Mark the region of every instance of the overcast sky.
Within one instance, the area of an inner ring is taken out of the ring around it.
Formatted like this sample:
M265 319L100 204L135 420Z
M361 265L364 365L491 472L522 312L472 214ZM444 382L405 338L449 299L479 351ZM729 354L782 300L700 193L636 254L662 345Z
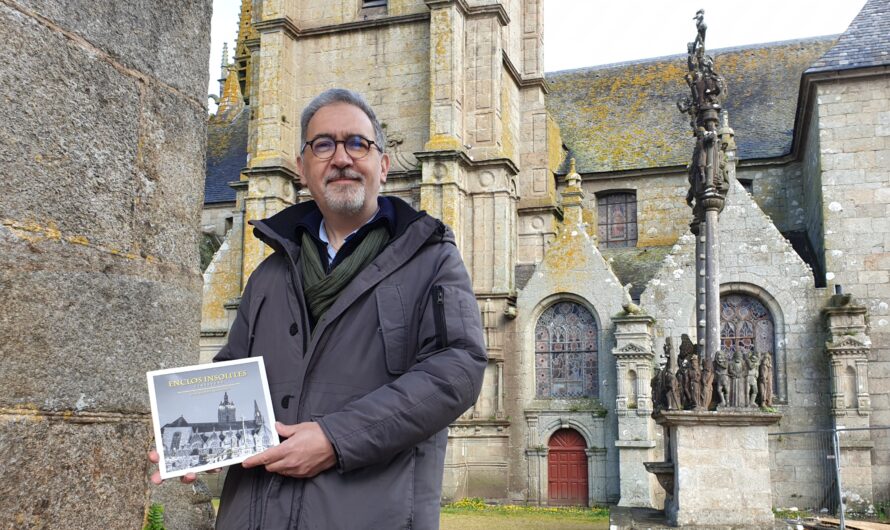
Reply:
M705 21L708 26L706 46L710 49L842 33L864 4L866 0L747 0L743 1L669 0L545 0L545 71L549 72L646 58L685 53L686 43L695 37L694 13L701 7L705 8ZM236 37L241 0L214 0L210 65L209 93L217 94L223 42L228 42L231 57Z

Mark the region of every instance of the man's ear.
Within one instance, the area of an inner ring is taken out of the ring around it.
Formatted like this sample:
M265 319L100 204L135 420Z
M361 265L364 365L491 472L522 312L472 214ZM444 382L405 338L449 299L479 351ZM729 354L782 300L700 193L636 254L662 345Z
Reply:
M390 159L388 153L383 153L380 158L381 158L381 174L380 179L381 183L385 183L390 165Z
M296 165L300 184L304 186L306 185L305 178L304 180L303 163L302 156L298 156L296 159Z

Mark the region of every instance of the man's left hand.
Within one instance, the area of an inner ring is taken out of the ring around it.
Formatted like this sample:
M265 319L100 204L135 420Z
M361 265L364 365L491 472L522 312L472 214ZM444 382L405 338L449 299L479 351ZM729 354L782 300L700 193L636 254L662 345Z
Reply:
M310 478L325 470L334 466L336 462L336 456L332 445L318 424L314 422L307 422L291 425L285 425L276 421L275 426L278 433L282 438L286 438L281 444L249 458L242 463L242 467L249 468L263 465L267 471L297 478Z

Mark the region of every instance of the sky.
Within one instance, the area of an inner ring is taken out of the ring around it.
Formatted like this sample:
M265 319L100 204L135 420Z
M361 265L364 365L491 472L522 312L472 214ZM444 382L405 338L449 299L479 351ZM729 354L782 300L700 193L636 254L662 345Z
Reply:
M694 39L696 31L693 17L699 8L704 8L707 29L706 48L711 49L842 33L864 5L865 0L747 0L743 1L687 0L544 0L544 21L545 71L550 72L668 55L685 54L687 42ZM230 60L234 48L241 0L213 0L209 93L217 94L223 42L228 42ZM216 110L211 100L211 112ZM305 0L322 2L326 0Z

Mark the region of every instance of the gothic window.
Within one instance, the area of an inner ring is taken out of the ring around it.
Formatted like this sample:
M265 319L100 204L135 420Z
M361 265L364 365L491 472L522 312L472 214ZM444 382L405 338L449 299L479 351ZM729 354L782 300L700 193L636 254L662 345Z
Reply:
M767 308L758 300L754 297L742 294L721 295L721 337L722 349L732 357L737 350L745 355L753 351L775 353L774 326L772 316Z
M635 247L637 242L637 209L635 192L616 192L597 195L598 239L600 248L619 247Z
M536 324L535 337L536 391L538 398L565 398L598 397L597 348L598 329L592 314L581 305L571 302L559 302L545 310Z
M362 0L362 8L381 7L387 5L387 0Z

